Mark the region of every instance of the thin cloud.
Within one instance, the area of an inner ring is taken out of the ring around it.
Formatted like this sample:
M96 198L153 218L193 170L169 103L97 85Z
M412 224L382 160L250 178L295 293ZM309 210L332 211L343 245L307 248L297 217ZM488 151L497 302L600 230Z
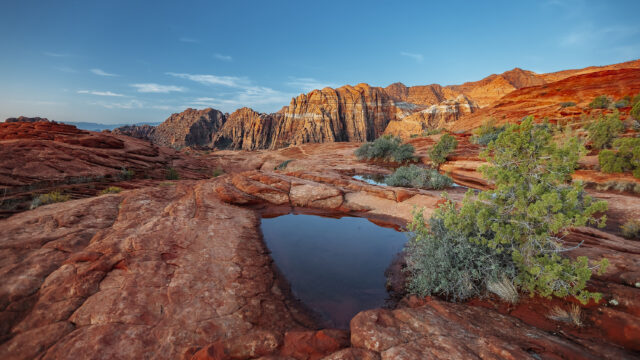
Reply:
M101 69L93 68L95 69L90 69L90 72L94 73L96 75L108 77L116 77L120 75L105 72Z
M140 101L134 99L124 102L94 102L90 104L97 105L110 109L136 109L143 108L144 104Z
M138 84L132 84L129 86L136 88L138 92L143 93L160 93L181 92L185 92L187 89L183 87L171 85L162 85L154 83L142 83Z
M200 41L196 39L187 37L182 37L178 40L181 42L190 43L199 43Z
M222 61L231 62L233 60L232 56L219 54L217 53L218 54L214 54L214 58L215 58Z
M420 63L423 61L423 56L424 55L420 54L405 52L404 52L399 53L403 56L411 58L417 62Z
M575 29L559 38L559 45L563 47L592 46L591 47L603 48L607 46L626 39L635 37L640 31L640 26L617 26L603 27L590 25L586 25L581 28Z
M46 56L53 57L70 57L71 55L66 53L50 52L45 51L45 52L42 53Z
M302 78L290 77L290 81L285 84L287 85L302 90L306 92L309 92L316 89L322 89L328 87L334 88L338 86L338 85L332 83L320 81L313 78Z
M114 93L110 91L103 91L85 90L80 90L76 92L79 94L87 94L99 96L119 97L123 97L124 95L122 94Z
M168 72L165 74L172 76L193 81L206 85L220 85L230 87L234 87L239 88L248 86L249 82L247 78L236 77L230 76L222 76L203 74L196 74L178 73Z

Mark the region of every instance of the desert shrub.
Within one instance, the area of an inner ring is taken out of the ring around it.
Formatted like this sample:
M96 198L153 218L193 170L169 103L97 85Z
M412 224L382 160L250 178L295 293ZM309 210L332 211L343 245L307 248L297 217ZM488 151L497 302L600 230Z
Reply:
M440 174L435 170L429 169L425 169L415 165L408 166L402 166L395 170L394 173L386 177L384 181L391 186L409 187L427 189L443 189L452 185L453 181L448 176Z
M588 140L591 141L595 149L601 149L610 148L613 141L624 129L624 125L619 118L619 114L616 112L609 115L601 115L587 127L588 133Z
M214 178L222 175L226 172L221 168L217 168L212 171L212 177Z
M605 218L596 220L594 215L606 210L607 202L595 200L585 192L582 182L571 182L571 175L578 166L578 160L586 151L577 138L568 139L558 144L554 142L548 129L534 126L533 118L529 117L520 124L508 125L495 141L491 142L482 156L491 164L480 168L484 177L494 185L494 190L481 192L474 200L472 191L468 192L458 209L450 200L433 214L436 220L441 220L445 230L428 243L434 242L450 233L449 242L454 236L458 243L468 242L483 249L486 259L478 260L479 264L493 263L500 270L498 274L509 273L504 269L515 268L514 284L533 295L566 297L574 296L585 304L589 299L599 299L601 295L589 292L585 287L594 270L604 271L608 263L606 259L592 263L584 256L573 259L563 256L568 249L564 247L563 238L571 228L591 224L604 225ZM411 281L423 281L429 291L446 293L459 289L448 274L422 273L429 268L418 269L414 267ZM463 278L456 280L477 291L473 286L475 278L466 273L457 273ZM463 262L453 254L445 253L437 259L448 259L449 263ZM487 279L496 280L494 272L487 271ZM407 252L415 251L415 245L410 246ZM428 232L419 238L428 238ZM418 278L432 279L427 282ZM438 251L433 246L430 251Z
M111 194L120 193L123 189L120 187L115 186L111 186L104 189L99 193L103 195L106 194Z
M285 170L289 163L293 161L294 160L290 159L282 162L276 166L275 165L274 170Z
M495 119L492 118L486 121L478 128L474 130L473 135L470 140L472 143L486 146L492 141L494 141L505 128L505 126L501 126L499 127L495 125Z
M33 199L31 205L31 209L37 208L37 207L53 203L64 202L70 200L70 195L61 193L61 192L57 190L48 193L39 195Z
M439 128L435 129L428 129L423 132L422 136L428 136L435 135L439 134L443 132L443 130L442 128Z
M626 99L622 99L614 103L614 107L619 109L620 108L626 107L629 106L630 102L630 101Z
M441 295L453 301L460 301L484 294L489 283L500 281L504 277L512 279L515 275L515 267L507 253L500 254L486 246L469 241L464 235L452 230L444 224L456 211L454 204L450 202L436 210L429 222L429 229L425 226L421 211L414 213L413 221L409 224L410 238L405 248L406 270L408 274L407 291L423 296L436 294Z
M639 220L633 219L635 220L630 220L624 223L620 228L622 234L625 238L632 239L640 239L640 220Z
M122 166L121 171L118 175L118 177L122 180L131 180L135 174L135 172Z
M457 140L453 136L448 134L441 135L441 137L437 144L436 144L430 149L428 153L431 160L434 165L438 166L446 161L447 156L456 148L458 144Z
M608 108L611 104L612 100L607 96L605 95L601 95L594 98L594 100L588 106L594 109L604 109Z
M563 108L571 107L576 106L576 103L574 102L562 102L561 104L560 102L560 107Z
M629 192L637 194L640 194L640 183L625 181L608 181L604 183L596 185L596 189L602 191L614 190L620 192Z
M637 101L633 106L631 110L630 111L630 115L635 119L639 121L640 121L640 101Z
M168 167L167 170L165 177L168 180L179 180L180 178L178 171L171 167Z
M365 143L355 151L356 157L361 160L366 159L368 160L373 159L392 160L398 162L410 161L414 159L414 149L412 145L403 143L400 138L389 135L385 135L372 142Z
M619 173L627 171L632 171L634 177L640 178L640 138L621 138L614 140L613 145L618 151L606 150L602 150L599 154L598 158L601 171L608 173Z

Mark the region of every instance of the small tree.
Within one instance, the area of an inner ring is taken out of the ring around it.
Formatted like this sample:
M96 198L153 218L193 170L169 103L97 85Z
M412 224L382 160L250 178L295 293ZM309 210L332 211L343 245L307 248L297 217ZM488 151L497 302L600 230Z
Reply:
M589 105L589 107L596 109L604 109L608 108L611 104L612 100L608 97L605 95L601 95L594 98L594 99Z
M617 151L608 150L604 150L600 152L598 157L601 171L608 173L619 173L632 170L634 177L640 178L640 138L621 138L615 140L613 144Z
M368 142L359 147L354 153L358 159L377 159L392 160L397 162L401 162L413 160L414 149L412 145L403 143L399 137L395 137L391 135L384 135L372 142Z
M430 149L428 155L430 156L432 163L436 166L438 166L446 161L447 156L456 148L458 144L457 140L453 136L448 134L443 134L440 139L439 142Z
M483 123L481 126L474 131L470 141L473 143L481 145L486 145L497 138L501 132L503 132L506 126L501 126L499 127L495 125L495 119L491 118Z
M633 106L630 112L630 115L635 119L639 121L640 121L640 100L633 105Z
M618 112L617 111L612 114L604 116L600 114L599 118L588 126L588 139L592 142L594 149L601 149L610 148L613 141L624 129L624 124L620 121Z
M586 284L595 268L603 272L607 264L606 258L591 266L585 256L572 260L561 255L569 249L564 247L562 240L570 228L590 224L604 224L604 216L599 222L594 218L595 214L607 210L606 202L596 201L585 192L581 182L570 183L570 175L577 167L578 160L585 150L576 137L559 145L554 143L548 128L541 126L534 126L532 117L528 117L519 125L509 125L499 137L489 145L483 155L491 165L482 167L481 172L494 186L494 190L480 192L477 200L473 200L469 191L458 210L451 202L446 204L442 215L436 214L448 231L475 244L488 247L495 254L494 261L498 263L500 268L510 268L505 258L497 258L506 253L516 270L515 283L531 294L564 296L573 295L585 304L591 298L598 299L600 295L586 290ZM411 276L428 276L424 274L414 274Z

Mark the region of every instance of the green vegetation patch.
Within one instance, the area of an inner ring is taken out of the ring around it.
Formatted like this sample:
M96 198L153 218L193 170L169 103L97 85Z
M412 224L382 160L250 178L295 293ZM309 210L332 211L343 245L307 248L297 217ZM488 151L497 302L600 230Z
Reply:
M168 180L179 180L180 178L178 171L171 167L168 167L167 170L165 177Z
M624 131L624 125L620 119L617 111L612 114L606 115L600 115L597 119L587 126L588 134L588 139L592 144L593 148L598 149L603 149L610 148L614 139L622 132Z
M394 173L385 177L384 182L391 186L406 187L426 189L443 189L452 186L453 182L451 178L445 175L443 175L432 169L427 169L414 165L404 166L397 168Z
M432 162L436 166L438 166L446 161L446 159L451 152L457 147L458 143L456 139L452 135L448 134L443 134L438 143L429 150L428 154Z
M640 178L640 138L619 138L614 141L613 145L616 151L608 150L603 150L599 153L598 158L601 171L608 173L620 173L628 171L632 171L634 177Z
M600 95L595 98L594 99L589 105L590 108L597 109L605 109L609 107L611 105L612 101L608 96L604 95Z
M375 159L399 162L411 161L415 159L414 154L414 147L410 144L403 143L399 137L395 137L391 135L384 135L372 142L368 142L359 147L355 152L355 156L360 160L371 160Z
M31 209L34 209L40 206L49 204L53 203L64 202L70 200L70 195L61 193L61 192L57 190L48 193L39 195L33 199L31 205Z
M123 189L120 187L115 186L111 186L107 188L106 188L99 193L103 195L106 194L113 194L120 193Z
M483 123L480 127L474 130L473 135L470 140L472 143L485 146L489 144L492 141L496 140L500 134L505 130L505 126L495 126L495 119L491 118Z
M584 304L591 299L600 300L601 294L589 292L585 287L594 270L604 271L608 263L606 259L590 262L585 256L572 259L564 255L569 248L562 241L571 228L591 224L604 225L605 218L596 219L595 215L607 210L607 202L595 200L585 192L582 182L571 182L571 175L578 166L578 159L587 152L576 137L555 144L548 128L533 125L533 117L528 117L520 125L510 124L481 155L490 163L480 169L484 177L494 184L494 190L480 192L477 197L469 190L459 207L449 200L435 212L430 222L431 229L424 229L421 216L415 216L410 226L414 236L406 249L409 278L409 291L420 294L442 294L454 300L461 300L484 292L492 281L509 282L532 295L565 297L574 296ZM437 265L427 265L419 260L428 254L433 255ZM449 246L461 246L459 250L449 250ZM457 267L461 262L466 264L464 269ZM444 238L448 240L443 243L436 243Z

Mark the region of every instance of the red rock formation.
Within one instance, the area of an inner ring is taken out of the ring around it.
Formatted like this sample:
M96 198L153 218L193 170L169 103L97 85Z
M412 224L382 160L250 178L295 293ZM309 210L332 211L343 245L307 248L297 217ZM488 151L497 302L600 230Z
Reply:
M381 135L389 121L394 118L396 111L395 104L383 89L363 84L354 86L346 86L336 89L327 88L300 95L291 101L289 108L285 111L283 120L276 126L271 148L277 148L306 143L349 141L370 141Z
M156 127L148 124L141 125L128 125L113 129L112 133L120 135L124 135L140 139L152 141L153 140Z
M434 129L443 128L448 124L456 121L465 115L470 114L480 109L476 104L464 95L460 95L454 100L446 100L434 105L429 106L427 109L418 111L397 120L391 121L385 129L385 133L407 138L414 134L420 134L429 129Z
M51 121L46 118L34 117L30 117L20 116L16 118L7 118L4 123L19 122L49 122Z
M115 182L126 180L122 176L123 168L133 173L134 183L118 184L124 188L141 186L146 179L165 179L168 166L174 168L183 179L200 179L209 177L210 172L202 171L207 168L215 168L214 164L205 160L186 156L168 148L158 147L148 142L124 136L80 130L74 126L51 122L13 122L0 124L0 217L6 216L27 209L33 196L55 190L61 190L76 197L92 196Z
M245 107L237 110L233 113L227 116L223 126L218 131L214 133L212 142L215 148L222 149L232 149L253 150L269 148L271 144L273 131L274 127L283 116L277 113L273 114L262 114Z
M225 117L223 113L217 110L209 108L202 110L189 109L182 112L174 114L157 127L153 135L153 141L155 144L177 148L182 148L187 146L204 147L211 147L213 134L217 132L223 125L225 121Z
M487 119L494 118L498 124L503 123L517 121L528 115L533 115L540 119L547 117L552 120L557 120L561 119L566 121L579 120L582 114L589 114L593 111L586 106L598 95L607 95L619 99L627 95L634 95L640 92L640 69L628 68L630 69L608 70L588 73L569 77L552 83L524 88L514 91L496 101L490 106L463 117L451 125L450 129L454 131L467 131L479 126ZM560 107L562 102L575 102L576 106L565 108ZM623 114L628 113L629 109L621 109Z

